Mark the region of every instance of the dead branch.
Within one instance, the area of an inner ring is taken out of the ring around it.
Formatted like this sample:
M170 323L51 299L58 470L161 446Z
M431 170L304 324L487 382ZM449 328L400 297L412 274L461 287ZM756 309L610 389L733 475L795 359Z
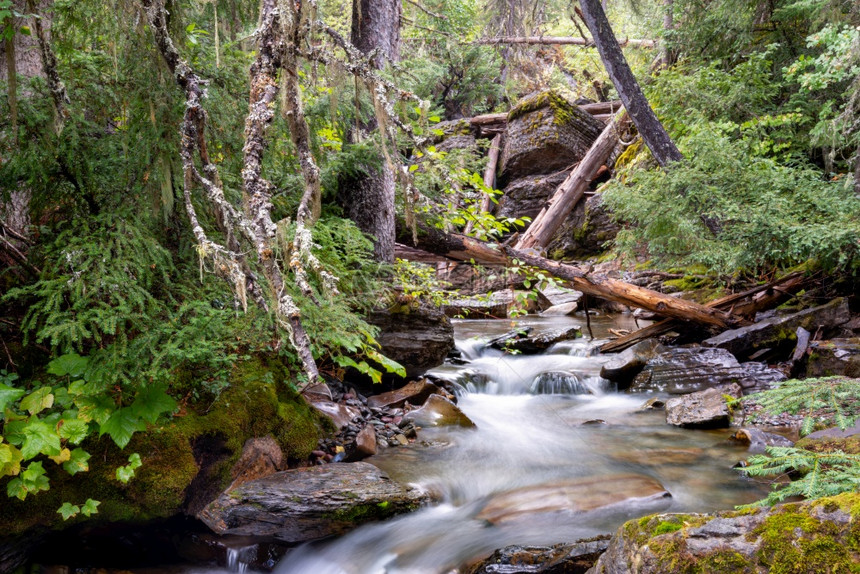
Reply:
M572 37L537 36L507 36L503 37L485 38L470 42L471 44L486 45L511 44L546 45L576 45L586 47L595 47L594 41L588 38ZM620 47L653 48L657 45L657 41L649 39L628 39L619 40Z

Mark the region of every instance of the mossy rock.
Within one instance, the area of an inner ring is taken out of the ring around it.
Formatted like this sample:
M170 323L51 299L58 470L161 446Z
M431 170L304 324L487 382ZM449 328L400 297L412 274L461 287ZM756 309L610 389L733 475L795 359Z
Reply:
M89 471L71 476L49 461L45 463L51 486L50 490L29 496L25 501L9 498L0 505L0 532L6 537L35 529L59 529L86 520L102 522L127 521L140 522L168 517L182 513L194 514L231 483L230 470L240 455L245 442L248 438L272 435L283 450L289 462L307 459L330 424L307 405L302 397L290 389L286 383L287 371L279 361L255 358L236 365L231 378L231 385L210 405L188 408L186 412L135 434L129 444L121 451L108 436L88 439L82 446L92 455ZM76 517L64 523L57 511L63 503L81 504L89 498L101 501L97 514L91 518ZM131 453L139 453L143 464L127 484L120 483L115 476L116 467L126 465Z
M838 496L800 503L783 504L773 508L761 508L712 514L677 515L665 514L650 516L628 522L616 532L607 550L589 574L619 574L623 572L637 572L641 574L781 573L786 574L860 572L860 494L844 494Z
M603 129L601 122L570 101L559 91L549 90L531 95L520 101L509 113L505 144L502 155L500 180L503 184L525 176L549 173L567 168L581 160Z

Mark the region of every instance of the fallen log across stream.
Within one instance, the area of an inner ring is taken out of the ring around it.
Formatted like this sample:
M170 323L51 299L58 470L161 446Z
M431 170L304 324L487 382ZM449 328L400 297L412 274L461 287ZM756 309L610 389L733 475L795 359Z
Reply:
M725 309L716 308L677 298L573 266L547 259L532 252L485 242L474 238L452 233L448 234L422 226L419 233L417 248L454 260L471 262L480 264L514 266L514 259L525 265L542 269L554 277L567 281L571 287L586 294L634 307L641 308L675 319L727 329L750 324L747 320Z

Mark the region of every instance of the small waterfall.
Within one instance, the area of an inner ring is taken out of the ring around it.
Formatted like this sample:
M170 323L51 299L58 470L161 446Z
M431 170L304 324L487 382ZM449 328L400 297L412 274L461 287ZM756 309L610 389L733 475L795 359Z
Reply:
M226 553L226 564L228 572L236 572L242 574L248 572L249 564L257 558L257 544L238 547L225 547Z

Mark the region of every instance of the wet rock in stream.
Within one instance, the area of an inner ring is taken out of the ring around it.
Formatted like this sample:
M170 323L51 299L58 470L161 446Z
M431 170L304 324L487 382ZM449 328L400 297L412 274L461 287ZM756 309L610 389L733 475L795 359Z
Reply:
M415 487L397 483L375 466L361 462L351 463L338 463L281 472L265 478L246 483L228 493L223 494L200 513L199 518L216 533L268 537L293 544L344 533L363 523L411 511L431 501L429 494Z
M551 546L509 546L495 551L492 555L478 563L459 569L464 574L583 574L593 565L608 546L610 538L609 534L565 544L559 544Z
M729 426L731 418L725 395L737 398L741 397L741 388L737 383L713 388L670 399L666 403L666 422L671 425L689 428L724 428Z

